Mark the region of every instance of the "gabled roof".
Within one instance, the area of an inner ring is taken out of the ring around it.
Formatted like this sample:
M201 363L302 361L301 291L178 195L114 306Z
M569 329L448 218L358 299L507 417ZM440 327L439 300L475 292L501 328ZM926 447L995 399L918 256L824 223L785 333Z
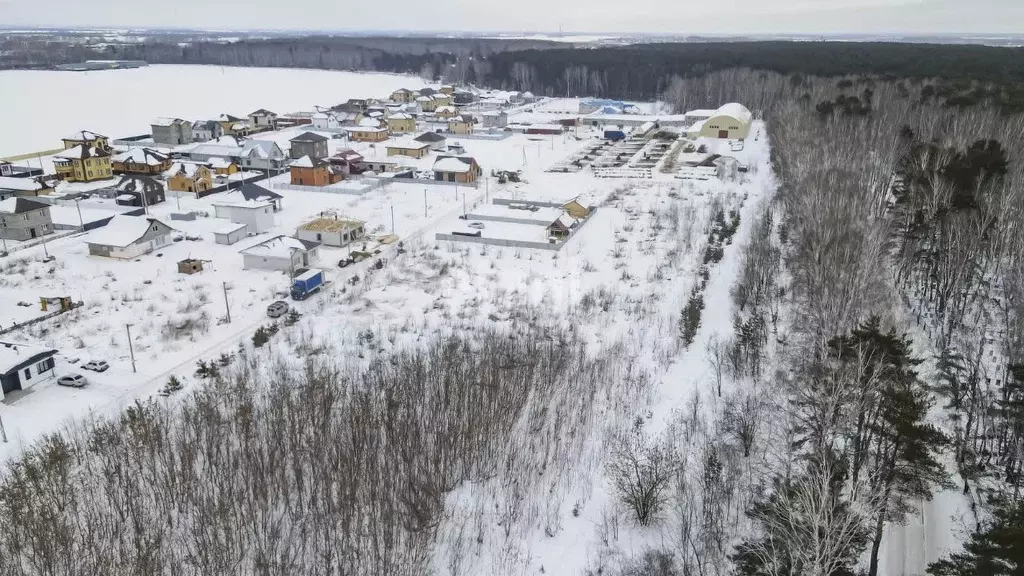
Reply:
M244 254L272 257L290 258L294 251L308 251L316 248L321 244L314 242L306 241L282 235L279 235L239 251Z
M162 117L157 117L150 122L151 126L156 126L167 127L176 124L186 122L180 118Z
M236 117L232 115L228 114L221 114L217 119L218 122L238 122L244 120L244 119Z
M250 183L246 183L238 190L228 193L231 194L240 194L246 200L278 200L284 197L276 192L271 191L256 184Z
M22 214L49 208L49 204L21 197L12 197L0 202L0 213L11 214Z
M176 175L181 174L189 178L194 178L201 167L210 168L206 163L180 161L174 163L170 169L164 173L167 177L172 177Z
M208 162L211 168L218 169L216 168L226 169L235 163L233 161L227 158L219 157L213 157L208 160Z
M428 142L432 143L437 142L442 142L446 140L446 137L442 134L437 133L428 131L415 137L414 140L422 142Z
M406 113L402 112L398 112L390 115L386 117L386 120L393 120L391 119L400 120L407 120L412 119L412 116Z
M109 138L106 136L89 131L83 130L72 134L63 138L62 140L74 141L79 142L92 141L98 138Z
M125 175L115 187L118 192L127 192L140 193L147 190L158 191L164 188L162 184L150 176L142 175Z
M264 109L259 109L252 112L247 116L277 116L277 114L271 111Z
M9 190L30 192L34 192L42 190L51 186L40 182L37 178L27 177L18 177L0 176L0 190Z
M150 226L155 222L162 224L170 230L174 229L155 218L123 215L119 214L111 218L107 225L91 232L86 238L86 243L123 248L132 245L142 238L149 230Z
M55 158L68 159L83 159L105 157L111 156L109 152L95 147L88 146L80 144L53 155Z
M212 131L220 128L219 124L215 121L211 120L198 120L192 123L193 130L205 130Z
M254 139L245 141L240 152L240 156L245 157L271 158L275 157L279 158L283 158L284 154L276 142L269 140L263 140Z
M312 159L310 156L306 155L302 157L292 162L291 162L290 166L300 168L313 168L321 166L325 164L325 162L319 159Z
M385 148L394 149L401 149L420 150L431 147L429 142L422 142L410 139L396 139L385 142Z
M116 155L112 157L112 161L122 163L145 164L149 166L158 166L168 161L169 157L152 149L144 148L133 148L125 152Z
M328 138L320 134L315 133L307 131L301 134L290 139L290 142L324 142L328 141Z
M465 173L470 172L475 161L474 157L464 156L452 156L442 155L437 158L433 166L432 170L438 172L444 172Z

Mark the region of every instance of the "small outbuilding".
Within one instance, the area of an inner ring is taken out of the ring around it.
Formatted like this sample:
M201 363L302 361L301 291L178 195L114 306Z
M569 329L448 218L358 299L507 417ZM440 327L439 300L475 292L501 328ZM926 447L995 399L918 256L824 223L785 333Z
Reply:
M240 222L233 222L214 231L214 239L217 244L228 245L232 245L248 236L248 226Z
M191 275L203 271L203 261L190 258L188 258L177 262L177 271L182 274Z
M290 272L303 267L308 267L318 259L320 244L317 243L279 235L239 251L243 258L243 268L250 269Z

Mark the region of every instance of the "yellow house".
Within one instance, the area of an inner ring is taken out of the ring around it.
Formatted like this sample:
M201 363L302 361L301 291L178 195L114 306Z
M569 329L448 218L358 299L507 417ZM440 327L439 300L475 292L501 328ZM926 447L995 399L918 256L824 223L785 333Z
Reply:
M168 189L176 191L198 193L204 192L212 188L213 182L212 174L208 166L200 163L186 162L178 162L166 173Z
M81 131L63 139L65 150L54 155L53 160L55 170L59 178L71 182L87 182L111 178L112 174L111 155L107 137L87 131Z
M226 158L218 157L208 159L210 165L216 175L230 175L239 172L239 166L234 162Z
M444 85L440 87L439 92L441 93L449 96L453 94L455 90L453 86L449 85Z
M89 131L82 130L62 139L65 150L81 145L101 149L106 151L110 151L109 137Z
M430 150L430 144L425 142L420 142L413 140L400 140L389 141L385 146L387 156L406 156L414 158L422 158L428 154Z
M569 215L578 220L581 220L585 218L589 215L590 210L574 199L562 207Z
M472 134L474 130L472 119L464 116L459 116L449 120L448 125L449 132L453 134Z
M400 88L392 93L389 99L394 102L407 103L412 102L414 93L410 90L404 88Z
M220 125L224 135L246 136L252 131L248 119L239 118L228 114L221 114L215 121Z
M422 112L434 112L441 105L441 102L429 96L420 96L416 98L415 102L419 107Z
M362 126L358 127L353 127L348 129L348 136L351 141L360 142L382 142L388 139L389 135L388 129L384 128L367 127Z
M452 105L453 100L451 95L442 93L438 93L433 96L433 100L437 103L438 106L447 106Z
M442 119L447 119L452 118L458 115L458 111L456 107L452 106L439 106L435 111L435 117Z
M408 114L400 112L387 117L386 119L386 123L391 133L406 133L416 131L416 123L414 118Z

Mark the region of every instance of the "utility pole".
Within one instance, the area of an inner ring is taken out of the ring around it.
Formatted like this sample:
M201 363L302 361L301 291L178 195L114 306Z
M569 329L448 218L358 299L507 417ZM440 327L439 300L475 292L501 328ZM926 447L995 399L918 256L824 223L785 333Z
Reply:
M44 250L45 259L49 260L50 256L48 253L46 238L46 230L41 228L41 232L40 236L41 240Z
M226 319L227 323L231 323L231 317L229 304L228 300L227 289L227 285L225 281L222 284L223 289L225 306L226 312Z
M3 253L5 256L8 252L6 241L6 220L0 220L0 241L2 241Z
M80 232L85 232L84 221L81 211L80 206L80 199L76 197L75 199L76 209L79 217L80 223Z
M2 417L0 417L0 439L2 439L3 443L8 443L8 439L6 433L5 428L3 424Z
M427 190L425 187L424 192L424 213L425 217L428 217L428 213L427 194Z
M133 373L137 373L136 365L133 348L131 334L130 329L132 324L128 323L130 324L126 324L126 328L131 358Z
M392 230L391 234L395 234L395 225L394 208L392 204L391 206L391 221L392 227L391 225Z

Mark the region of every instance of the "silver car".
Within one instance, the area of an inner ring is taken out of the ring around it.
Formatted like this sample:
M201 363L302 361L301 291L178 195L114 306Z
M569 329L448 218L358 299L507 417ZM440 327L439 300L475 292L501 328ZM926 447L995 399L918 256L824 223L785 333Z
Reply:
M81 388L88 384L88 380L83 375L76 373L72 373L61 376L57 380L58 385L63 386L77 388Z
M290 308L288 303L284 301L277 301L268 306L267 311L268 318L278 318L283 316L288 313Z

